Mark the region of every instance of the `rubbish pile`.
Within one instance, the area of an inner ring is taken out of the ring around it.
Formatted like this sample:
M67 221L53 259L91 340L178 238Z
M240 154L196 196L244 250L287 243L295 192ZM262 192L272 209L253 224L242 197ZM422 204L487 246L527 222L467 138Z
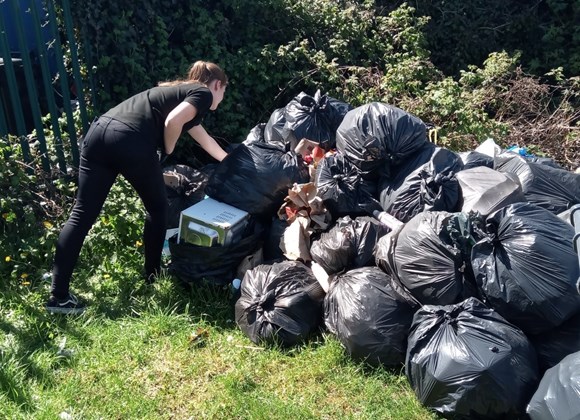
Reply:
M554 161L522 153L522 149L502 150L489 138L474 151L456 153L431 141L426 123L397 107L377 102L354 107L316 91L314 97L301 92L286 107L275 110L267 122L258 124L219 164L192 174L190 183L166 184L172 190L171 201L182 210L207 196L251 215L238 241L222 246L207 246L170 239L170 272L185 283L226 285L236 278L242 279L235 307L236 323L254 343L293 346L324 330L336 337L351 357L376 366L403 367L410 384L422 404L444 416L456 418L511 418L528 414L533 418L577 418L580 414L579 372L580 348L580 270L572 212L580 202L580 176L558 166ZM194 194L183 185L198 186Z

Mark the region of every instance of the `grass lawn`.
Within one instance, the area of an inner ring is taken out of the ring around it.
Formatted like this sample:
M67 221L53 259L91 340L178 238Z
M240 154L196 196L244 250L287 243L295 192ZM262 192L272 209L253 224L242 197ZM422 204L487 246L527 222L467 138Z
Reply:
M350 359L336 340L327 334L315 337L308 344L288 350L255 346L234 323L232 298L228 289L201 289L187 290L167 276L152 286L146 286L129 274L126 278L101 280L82 269L77 277L86 276L87 280L75 289L90 303L87 312L79 317L53 316L45 313L43 306L48 288L48 282L31 286L22 285L0 292L0 417L10 419L149 419L229 418L244 419L302 418L427 419L438 418L421 407L411 390L403 373L371 368Z

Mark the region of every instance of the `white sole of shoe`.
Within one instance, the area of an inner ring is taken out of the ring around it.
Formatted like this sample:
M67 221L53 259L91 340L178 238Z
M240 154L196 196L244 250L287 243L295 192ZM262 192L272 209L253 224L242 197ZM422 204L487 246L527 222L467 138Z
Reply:
M47 311L51 314L78 315L82 314L85 310L85 308L66 308L50 307L46 307Z

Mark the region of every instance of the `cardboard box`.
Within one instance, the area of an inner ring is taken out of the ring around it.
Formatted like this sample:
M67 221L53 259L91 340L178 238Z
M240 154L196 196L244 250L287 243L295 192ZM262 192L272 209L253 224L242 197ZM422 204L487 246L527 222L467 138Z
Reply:
M210 198L207 198L182 211L180 216L179 231L177 240L179 244L183 242L201 246L206 246L229 245L236 242L241 239L241 235L246 227L250 216L247 212Z

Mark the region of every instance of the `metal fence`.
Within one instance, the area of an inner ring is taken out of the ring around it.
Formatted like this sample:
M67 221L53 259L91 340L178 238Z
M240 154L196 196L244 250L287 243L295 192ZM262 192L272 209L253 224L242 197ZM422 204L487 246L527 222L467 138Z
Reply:
M79 30L74 27L69 0L0 0L0 137L15 135L19 140L25 162L30 162L33 158L29 144L31 131L36 130L34 141L38 142L39 157L44 170L51 171L51 161L57 160L59 169L66 174L69 165L77 167L79 159L78 140L74 119L74 111L78 109L83 131L88 129L87 105L84 95L85 90L79 58ZM44 126L48 126L53 134L53 141L48 142L44 134ZM66 123L58 124L61 118L66 118ZM90 66L85 66L85 70L90 70Z

